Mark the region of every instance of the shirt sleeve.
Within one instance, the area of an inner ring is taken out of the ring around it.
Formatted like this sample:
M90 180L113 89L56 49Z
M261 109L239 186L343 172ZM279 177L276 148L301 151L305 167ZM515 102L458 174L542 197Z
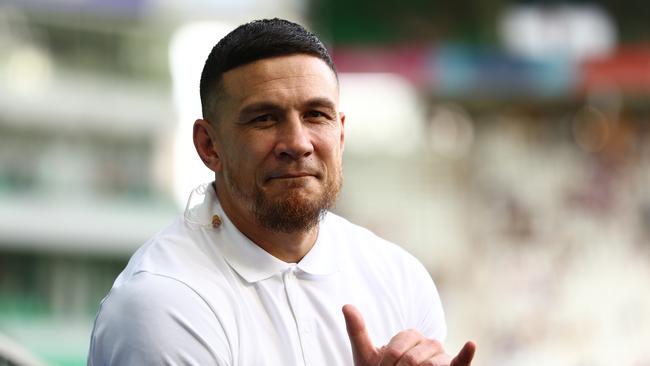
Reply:
M88 361L88 366L165 365L205 365L226 366L231 365L232 358L226 335L213 311L197 293L185 284L173 278L143 272L136 275L127 282L112 290L103 301L95 321L90 346Z
M436 286L429 273L426 269L418 260L413 257L414 262L412 266L414 280L410 283L414 286L411 288L414 308L413 311L415 328L419 330L424 335L429 338L435 339L444 344L447 334L447 328L442 303Z

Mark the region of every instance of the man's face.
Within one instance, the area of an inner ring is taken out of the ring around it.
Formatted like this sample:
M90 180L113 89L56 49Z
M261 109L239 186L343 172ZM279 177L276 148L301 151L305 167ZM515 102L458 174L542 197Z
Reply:
M223 96L216 105L215 148L221 162L216 170L219 197L224 207L230 207L234 213L255 220L256 224L273 231L292 232L309 229L315 225L324 211L333 204L341 187L344 116L338 111L338 85L335 75L321 59L306 55L291 55L260 60L224 73L222 82Z

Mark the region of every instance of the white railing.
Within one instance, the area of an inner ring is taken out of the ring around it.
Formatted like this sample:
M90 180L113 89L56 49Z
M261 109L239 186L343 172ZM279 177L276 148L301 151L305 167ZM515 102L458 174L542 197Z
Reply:
M48 365L36 357L23 347L3 334L0 334L0 366L48 366Z

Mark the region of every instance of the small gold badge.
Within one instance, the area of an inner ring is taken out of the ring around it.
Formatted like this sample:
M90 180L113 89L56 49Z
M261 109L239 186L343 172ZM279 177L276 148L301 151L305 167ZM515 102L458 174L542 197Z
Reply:
M214 214L212 217L212 222L211 220L212 226L212 227L216 229L216 228L220 227L222 223L222 219L221 218L218 214Z

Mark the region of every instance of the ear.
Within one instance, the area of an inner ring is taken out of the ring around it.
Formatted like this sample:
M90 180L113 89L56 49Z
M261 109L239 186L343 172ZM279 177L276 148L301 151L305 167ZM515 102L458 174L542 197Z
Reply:
M345 150L344 149L345 133L345 115L343 112L339 112L339 116L341 124L341 134L340 139L341 151Z
M193 137L194 145L198 154L203 162L208 168L216 173L221 171L222 167L222 162L220 158L219 147L214 129L211 123L207 120L201 119L197 119L194 124L193 129Z

